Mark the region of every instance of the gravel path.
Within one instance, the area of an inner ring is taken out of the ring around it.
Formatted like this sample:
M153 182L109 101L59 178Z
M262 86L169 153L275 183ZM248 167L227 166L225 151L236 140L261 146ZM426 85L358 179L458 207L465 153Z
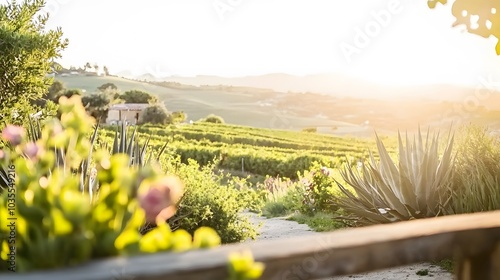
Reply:
M452 274L435 265L423 263L424 264L418 264L394 268L386 270L348 276L334 277L321 280L365 280L369 279L374 280L400 280L404 279L411 280L450 280L454 279ZM261 224L259 240L270 240L298 236L317 234L306 225L297 223L293 221L289 221L284 218L272 218L268 219L252 213L246 213L250 218L253 224L257 226ZM428 269L428 276L420 276L415 273L423 269Z

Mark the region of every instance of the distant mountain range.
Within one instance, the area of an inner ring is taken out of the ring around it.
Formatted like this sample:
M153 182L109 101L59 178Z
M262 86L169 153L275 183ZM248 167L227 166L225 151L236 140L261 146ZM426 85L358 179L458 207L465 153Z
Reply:
M138 76L134 76L128 71L117 73L117 76L144 81L160 81L177 82L182 84L198 86L203 85L226 85L259 88L266 88L281 92L309 92L332 95L342 97L378 99L389 99L393 100L401 98L406 99L430 99L439 100L460 101L469 96L474 94L475 89L466 87L442 84L438 85L406 86L408 87L399 86L395 87L383 85L368 81L337 74L322 74L302 76L297 76L279 73L255 76L235 77L221 77L217 76L201 75L193 77L181 77L177 76L161 77L156 77L151 74L145 74Z

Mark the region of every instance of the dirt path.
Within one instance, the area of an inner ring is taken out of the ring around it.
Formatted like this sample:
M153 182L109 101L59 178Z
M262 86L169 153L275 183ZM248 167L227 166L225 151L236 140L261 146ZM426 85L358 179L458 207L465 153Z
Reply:
M424 263L422 264L418 264L394 268L387 270L373 272L364 274L360 274L348 276L334 277L323 279L322 280L378 280L400 280L404 279L411 280L450 280L454 279L452 274L445 271L441 268L434 265ZM252 213L246 213L250 218L251 221L256 225L262 224L258 240L268 240L298 236L317 234L306 225L297 223L292 221L285 220L285 218L274 218L268 219ZM428 275L424 276L420 276L415 273L422 270L428 270Z

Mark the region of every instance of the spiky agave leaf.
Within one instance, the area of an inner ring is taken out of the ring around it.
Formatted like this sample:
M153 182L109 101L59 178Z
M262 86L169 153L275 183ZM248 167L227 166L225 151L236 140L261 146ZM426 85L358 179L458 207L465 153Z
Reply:
M387 151L379 136L376 134L376 139L379 161L375 161L372 153L370 153L370 161L363 166L362 172L356 172L352 166L348 165L341 173L343 179L355 192L350 191L337 181L337 185L344 195L336 200L336 204L347 212L362 224L368 224L383 223L429 217L453 213L450 204L451 197L450 186L453 173L453 163L454 157L452 153L453 137L450 137L442 155L439 154L439 132L431 137L428 132L424 142L420 128L417 136L411 142L406 134L406 145L403 144L402 136L398 132L399 156L396 164Z

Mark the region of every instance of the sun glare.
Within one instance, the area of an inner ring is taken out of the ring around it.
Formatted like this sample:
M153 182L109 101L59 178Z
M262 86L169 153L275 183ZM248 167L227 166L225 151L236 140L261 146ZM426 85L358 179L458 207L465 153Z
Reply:
M473 35L461 33L458 28L450 28L453 19L447 6L430 11L424 2L413 1L352 1L348 2L318 1L313 5L306 1L287 2L283 1L266 2L262 1L248 2L226 10L218 10L204 1L192 1L188 4L181 1L120 1L105 1L73 1L53 6L54 14L50 22L51 26L61 26L71 43L61 59L64 65L79 65L88 60L107 64L113 73L128 72L136 74L147 73L183 76L214 75L231 77L272 73L286 73L300 75L323 73L344 73L360 78L393 85L437 83L454 83L461 84L476 80L484 60L498 60L489 42L472 39ZM105 22L87 19L87 15L92 13L97 18L106 18Z

